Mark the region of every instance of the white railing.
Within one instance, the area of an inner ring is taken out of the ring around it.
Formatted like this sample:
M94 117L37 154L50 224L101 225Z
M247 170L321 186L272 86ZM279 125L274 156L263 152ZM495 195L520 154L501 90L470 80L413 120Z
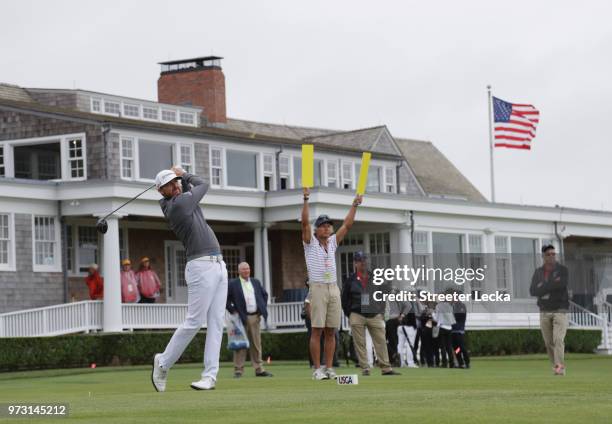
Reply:
M569 316L570 326L574 327L587 328L600 328L605 327L605 322L602 317L575 303L570 300Z
M612 326L612 304L608 302L603 302L601 306L600 312L603 316L602 318L606 321L608 326Z
M78 302L0 314L0 337L16 337L49 336L102 330L103 301L83 301ZM187 309L186 304L122 304L123 328L127 330L156 329L174 329L183 322ZM468 313L467 329L520 328L537 328L539 324L539 313L480 313ZM289 302L268 304L268 328L273 331L301 331L305 328L304 321L301 317L302 302ZM612 309L612 304L604 303L604 312L598 315L570 301L570 322L573 327L584 328L597 328L602 330L602 341L604 346L608 346L609 336L608 331ZM348 319L342 314L342 325L345 330L349 328Z

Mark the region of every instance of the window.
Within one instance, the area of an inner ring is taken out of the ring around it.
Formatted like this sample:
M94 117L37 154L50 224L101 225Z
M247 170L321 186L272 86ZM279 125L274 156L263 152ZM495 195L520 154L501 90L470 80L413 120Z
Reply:
M57 245L55 222L55 217L35 216L34 221L34 265L39 267L39 270L47 270L48 268L56 268L58 263L56 255ZM41 269L41 267L45 267L46 269Z
M119 228L119 237L120 255L120 259L122 259L129 258L128 245L127 236L127 232L128 232L127 228Z
M173 144L161 142L145 140L139 139L139 178L148 179L153 180L160 169L170 169L173 164Z
M227 169L232 171L227 173L227 185L234 187L257 188L257 153L232 150L226 150Z
M377 268L387 268L391 266L390 259L390 241L389 232L383 233L376 233L370 234L370 251L372 258L372 267Z
M443 233L434 232L432 234L433 258L435 267L443 269L447 268L456 269L462 266L463 238L463 234ZM440 280L435 280L435 288L438 293L449 287L455 287L455 284Z
M94 263L98 264L98 234L95 227L82 227L78 227L78 250L77 254L78 258L77 267L78 265L78 272L87 272L90 264Z
M129 117L136 117L136 118L140 117L140 109L139 105L129 104L124 104L124 116Z
M290 174L289 165L289 158L286 156L279 156L279 163L280 185L280 190L284 190L289 188L289 178Z
M366 192L381 192L381 176L382 168L379 166L370 166L368 173Z
M338 178L337 173L337 166L338 166L337 162L332 160L328 160L327 163L327 186L330 187L337 187Z
M427 232L423 231L414 231L413 235L414 251L413 255L414 261L413 268L426 267L428 266L429 258L429 236ZM416 286L422 287L427 285L427 278L422 278L417 281ZM402 253L408 253L406 252L399 252Z
M396 185L396 178L395 169L392 167L385 167L385 192L390 193L395 193Z
M120 104L117 102L104 101L104 112L108 114L111 114L120 115Z
M91 102L91 106L92 112L98 112L98 114L101 110L101 100L99 99L92 99Z
M342 187L345 189L352 189L353 173L353 164L350 162L343 162L342 165Z
M121 172L122 178L127 178L129 179L134 178L134 142L133 138L127 137L123 137L121 140Z
M475 270L480 269L484 267L484 259L482 247L482 236L475 234L468 234L468 247L469 253L467 258L468 262L468 268ZM482 290L483 288L484 281L479 281L475 279L471 281L471 290Z
M0 266L7 267L11 265L11 256L10 252L11 246L10 230L9 223L9 214L0 214Z
M174 110L168 110L162 109L162 120L168 122L176 122L176 111Z
M180 144L180 160L181 166L185 171L189 173L193 173L192 156L192 146L188 144Z
M4 177L5 175L4 155L4 147L2 146L0 146L0 177Z
M274 168L274 156L270 154L263 154L263 162L264 184L264 190L269 191L273 189L275 185L274 182L275 169Z
M37 144L17 145L13 147L14 161L14 174L15 178L20 178L38 180L61 179L61 147L60 142L56 141L51 143Z
M223 185L223 179L222 156L222 149L212 148L211 151L211 179L212 185L216 185L219 186Z
M537 258L536 251L536 239L517 237L511 237L511 249L513 288L513 292L514 298L530 298L529 289L532 276L536 268L536 262Z
M158 120L158 109L156 108L147 107L143 107L143 118L153 120Z
M68 178L82 178L85 176L84 171L84 163L83 144L83 140L80 138L67 139L68 147L68 158L70 177Z
M228 278L238 278L238 266L243 260L243 248L239 247L227 246L222 246L221 249L223 257L224 262L226 263L226 267L228 271Z
M179 117L179 118L181 124L194 125L195 123L195 117L194 113L184 112L180 112Z
M508 245L508 238L505 236L495 236L495 247L496 271L497 289L506 289L509 287L510 275L510 259Z

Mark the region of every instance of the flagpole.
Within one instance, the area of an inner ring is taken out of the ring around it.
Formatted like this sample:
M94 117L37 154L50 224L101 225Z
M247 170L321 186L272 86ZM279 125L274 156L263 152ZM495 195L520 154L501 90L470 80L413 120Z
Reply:
M489 135L490 157L490 169L491 191L491 201L495 204L495 190L494 167L494 148L492 132L492 104L491 85L487 85L488 97L488 107L489 129Z

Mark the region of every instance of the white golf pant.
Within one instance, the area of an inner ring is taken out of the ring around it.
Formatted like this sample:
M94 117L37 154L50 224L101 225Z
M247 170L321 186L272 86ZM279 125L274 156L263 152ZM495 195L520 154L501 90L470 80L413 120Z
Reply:
M188 289L188 307L185 321L176 330L161 357L159 361L163 368L168 369L174 365L198 331L199 331L206 322L207 328L204 355L204 369L201 377L210 377L215 380L219 369L219 361L224 322L224 313L227 299L228 277L225 261L220 262L204 260L191 260L186 264L185 277Z
M369 364L370 368L373 368L375 359L374 354L373 341L371 336L366 326L365 332L366 348L368 364Z
M415 341L417 332L415 328L411 326L403 326L401 325L397 327L398 345L397 350L400 356L400 360L401 366L411 366L415 364L414 360L414 356L410 345L414 346Z

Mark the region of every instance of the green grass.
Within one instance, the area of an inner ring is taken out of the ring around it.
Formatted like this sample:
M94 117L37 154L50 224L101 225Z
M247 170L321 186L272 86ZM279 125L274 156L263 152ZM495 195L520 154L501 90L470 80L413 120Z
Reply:
M540 355L498 358L474 358L472 370L430 369L401 369L402 375L398 377L384 377L375 372L369 377L360 377L357 386L339 386L333 381L311 381L308 366L294 362L279 362L268 367L275 378L255 378L250 369L241 380L232 379L231 364L222 364L216 391L200 392L190 389L189 383L199 378L200 365L178 365L170 371L167 392L155 393L150 382L150 368L141 366L113 368L48 370L0 374L0 402L70 403L70 422L105 423L322 423L522 423L612 423L612 358L589 355L568 355L568 374L564 377L553 377L548 361ZM340 374L356 373L355 367L337 369ZM35 419L36 423L66 421L62 419ZM24 422L17 418L5 422Z

